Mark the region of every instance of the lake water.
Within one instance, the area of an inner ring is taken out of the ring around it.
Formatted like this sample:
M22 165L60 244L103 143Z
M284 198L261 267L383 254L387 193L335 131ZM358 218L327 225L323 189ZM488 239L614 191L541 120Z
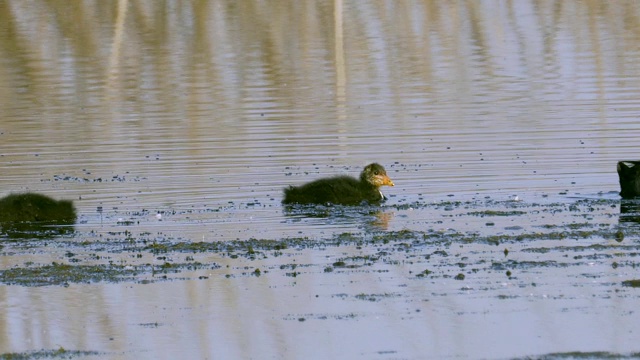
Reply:
M3 270L31 264L68 263L79 252L83 264L135 261L130 253L67 248L73 244L126 236L162 242L217 242L303 238L322 242L345 233L366 237L407 232L493 236L538 232L545 227L587 223L616 232L621 222L616 161L640 159L640 4L636 1L329 2L195 1L122 1L52 2L3 1L0 5L0 173L0 197L15 192L34 191L74 201L80 216L73 235L33 247L5 240L0 256ZM637 289L613 289L611 284L638 277L633 253L640 249L640 238L632 221L624 241L627 266L612 275L611 258L577 261L569 266L532 270L512 281L490 264L505 250L486 243L443 243L420 249L419 270L396 247L384 250L388 261L363 270L325 271L337 259L379 253L379 246L338 245L320 249L291 247L283 256L249 260L210 253L196 256L200 261L219 264L221 269L186 271L169 281L78 282L60 286L0 285L0 353L65 349L100 353L86 357L213 358L505 358L575 351L627 354L638 350ZM383 189L389 200L379 209L328 209L287 212L281 205L283 187L344 173L355 176L370 162L381 163L397 186ZM552 246L554 261L575 257L561 240L547 238L512 244L510 252ZM445 275L428 282L413 279L425 267L446 269ZM449 252L438 266L424 257L436 250ZM478 279L459 262L470 262L488 277ZM487 220L488 211L519 212ZM291 276L290 264L300 265L304 276ZM609 242L600 234L585 247ZM141 261L168 262L146 253ZM270 274L250 275L255 268L271 269ZM463 282L452 279L459 271L467 275ZM582 216L571 214L575 202ZM580 205L585 198L596 204Z

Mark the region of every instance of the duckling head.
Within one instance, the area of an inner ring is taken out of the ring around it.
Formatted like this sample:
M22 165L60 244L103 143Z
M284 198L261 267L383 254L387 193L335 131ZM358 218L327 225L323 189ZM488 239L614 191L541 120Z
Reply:
M388 176L384 167L377 163L373 163L366 166L360 176L361 180L367 181L368 182L377 188L384 185L389 186L394 186L393 182Z

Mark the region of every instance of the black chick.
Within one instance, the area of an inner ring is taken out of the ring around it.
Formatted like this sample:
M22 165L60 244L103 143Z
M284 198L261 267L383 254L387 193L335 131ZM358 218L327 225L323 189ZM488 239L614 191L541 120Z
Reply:
M366 166L360 175L359 179L348 176L340 176L329 178L319 179L297 187L291 186L284 190L284 195L283 204L324 204L328 203L346 205L359 205L363 203L376 204L385 199L379 188L384 185L391 186L395 185L387 175L385 169L380 165L375 162Z
M12 194L0 199L0 222L49 222L66 224L75 222L76 218L76 213L72 202L68 200L62 200L58 201L44 195L35 193L22 193L20 194Z

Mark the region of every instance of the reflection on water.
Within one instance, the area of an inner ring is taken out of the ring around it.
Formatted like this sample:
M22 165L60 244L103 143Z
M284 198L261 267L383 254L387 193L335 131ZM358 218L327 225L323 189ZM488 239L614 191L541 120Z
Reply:
M512 199L514 195L527 202L566 202L567 196L587 197L618 190L616 161L638 158L640 71L640 4L636 1L544 1L420 2L204 1L32 2L0 1L0 197L12 192L34 191L75 201L78 210L77 241L97 241L121 231L200 241L295 237L324 238L345 232L401 231L469 227L501 232L482 221L458 222L447 206L419 208L411 204ZM260 303L269 296L278 304L266 277L216 287L220 302L202 303L211 290L193 290L206 282L184 282L181 292L154 287L156 298L145 294L146 288L104 285L78 286L74 306L64 304L73 296L64 289L0 288L4 314L0 315L0 350L19 351L66 345L67 336L46 327L96 301L113 301L112 307L95 307L92 320L103 325L81 342L88 349L121 351L105 340L124 327L129 334L153 334L154 330L127 323L123 308L136 313L138 302L148 302L154 313L139 314L141 324L157 322L165 296L177 298L198 317L212 307L242 302L242 311L259 311L237 323L230 314L216 314L234 325L231 332L218 334L233 344L228 357L263 355L262 348L244 337L244 331L274 334L268 354L294 346L284 340L305 323L288 322L283 331ZM384 165L396 185L384 192L390 199L381 209L338 213L287 213L280 204L283 188L321 177L355 173L372 161ZM502 352L457 346L455 339L475 338L464 318L450 318L446 307L434 306L424 299L421 311L452 327L432 329L436 335L450 334L447 356L529 356L514 343ZM176 322L188 333L214 328L215 317L194 331L179 315L158 331L165 337L150 336L136 349L167 348ZM280 283L295 300L285 304L306 313L303 293L313 294L326 285L331 296L350 283L325 284L321 280L302 289ZM431 352L429 348L391 336L392 330L384 332L391 348L414 349L406 357ZM194 357L209 357L216 351L205 342L188 343ZM517 220L520 227L546 226L553 219L546 217ZM550 341L533 344L535 351L567 350ZM380 284L379 293L401 292L403 284ZM54 291L59 302L43 308L35 297L47 298ZM5 267L20 261L3 253L0 264ZM385 329L407 328L389 316ZM363 327L351 321L346 329L361 334ZM371 303L366 314L388 311ZM471 306L462 293L457 295L461 308ZM56 249L34 260L49 262ZM85 324L78 318L70 328L80 331ZM361 350L367 346L352 337L346 337ZM263 319L258 331L250 319ZM418 285L411 291L434 293ZM545 316L533 309L524 316ZM371 358L364 350L350 355ZM400 301L393 306L410 312ZM365 315L361 325L374 321ZM610 320L595 316L594 322Z
M640 201L636 200L622 200L620 204L620 222L625 222L640 223Z
M378 206L348 206L330 205L326 206L320 205L295 205L284 207L284 214L288 219L287 223L290 224L300 223L302 221L309 221L313 222L316 218L315 226L324 227L333 225L350 224L358 224L363 230L368 231L389 230L389 225L394 216L395 212L393 208L381 208Z
M10 239L35 239L33 238L42 239L52 239L61 236L73 234L75 229L74 225L61 226L56 224L44 223L38 222L40 223L21 223L17 224L13 223L4 223L0 224L0 233L3 237L5 236Z

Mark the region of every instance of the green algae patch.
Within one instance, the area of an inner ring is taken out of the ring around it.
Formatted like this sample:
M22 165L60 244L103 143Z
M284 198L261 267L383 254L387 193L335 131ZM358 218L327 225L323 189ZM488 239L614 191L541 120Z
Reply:
M60 348L56 350L46 350L32 351L20 353L10 353L0 354L0 360L24 360L47 359L73 359L80 358L82 359L94 356L98 358L104 356L104 353L93 351L87 351L67 350L63 348Z
M601 359L599 360L608 359L636 359L640 357L640 353L632 353L626 354L606 352L586 352L574 351L576 352L554 353L542 355L538 355L532 358L544 360L553 360L568 359L572 360L585 359Z
M145 246L142 250L151 252L155 254L176 252L187 253L218 252L219 253L240 253L255 254L256 250L268 251L273 250L284 250L291 246L299 246L306 242L310 242L310 239L306 239L294 238L296 239L276 240L250 239L243 241L209 242L190 242L164 243L156 243Z
M417 274L416 273L416 277L421 278L428 277L433 271L426 269L425 270Z
M382 293L384 294L369 294L362 293L355 295L355 298L359 300L363 300L367 301L376 302L380 301L386 298L393 298L400 297L400 295L398 294Z
M545 267L550 268L558 268L567 267L570 265L566 263L562 263L555 261L523 261L508 260L501 262L492 262L491 268L494 270L505 271L503 270L514 269L527 270L535 268Z
M146 251L156 254L179 252L184 253L217 253L230 255L234 257L252 257L260 252L278 252L288 249L301 250L355 245L356 246L365 246L369 245L395 243L402 241L429 241L442 240L445 236L439 233L425 233L418 231L401 230L393 232L360 234L356 233L342 233L326 239L317 240L306 237L298 237L278 239L261 239L251 238L247 240L241 240L218 242L189 242L185 241L170 243L166 242L146 244L142 247L134 250ZM129 252L135 248L128 248Z
M640 279L633 279L635 280L630 280L622 281L622 286L638 288L640 288Z
M488 210L483 210L485 211L480 211L468 212L467 215L484 217L487 216L519 216L528 214L528 212L524 211L516 210L510 211Z
M72 265L53 262L52 265L16 267L0 271L0 283L11 285L36 286L60 285L67 286L73 283L84 283L107 282L115 283L125 281L131 281L141 276L152 275L158 279L166 279L166 274L179 272L183 270L195 270L203 268L217 268L219 265L205 265L198 263L165 263L158 265L152 265L148 264L132 266L110 264L90 265Z

